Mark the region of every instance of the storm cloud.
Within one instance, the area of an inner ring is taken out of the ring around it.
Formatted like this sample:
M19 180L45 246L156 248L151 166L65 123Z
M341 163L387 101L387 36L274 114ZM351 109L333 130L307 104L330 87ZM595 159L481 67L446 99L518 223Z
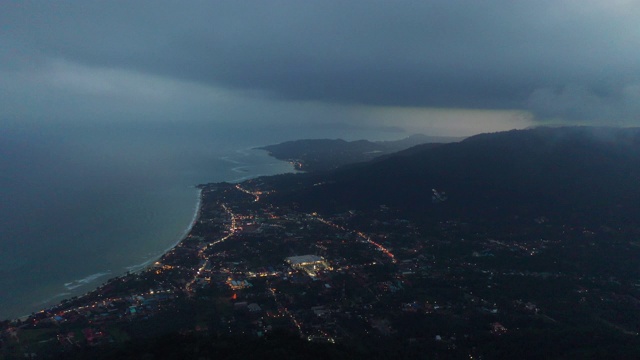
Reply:
M17 95L33 74L46 72L49 80L87 92L108 93L114 85L89 75L93 68L104 79L120 76L129 80L125 90L135 99L162 98L161 86L143 83L146 76L156 82L187 84L193 93L228 91L268 102L309 102L344 107L354 106L378 108L434 108L530 111L538 121L550 120L640 125L640 1L553 0L525 1L244 1L222 2L134 1L62 1L4 2L0 7L0 69L5 76L0 91L10 92L14 103L30 91ZM50 80L56 71L62 78ZM138 88L136 75L144 86Z

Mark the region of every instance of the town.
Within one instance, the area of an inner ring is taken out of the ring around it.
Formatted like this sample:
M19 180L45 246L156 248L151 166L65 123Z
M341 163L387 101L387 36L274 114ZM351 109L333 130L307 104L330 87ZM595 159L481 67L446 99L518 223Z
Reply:
M561 239L545 217L535 218L517 233L489 234L456 219L441 222L429 233L397 210L383 204L374 209L327 214L299 211L294 204L279 207L269 202L269 195L279 191L260 178L237 184L220 183L200 186L202 201L197 220L184 240L145 270L113 278L85 296L69 299L25 318L2 323L2 357L45 357L54 354L175 331L261 338L276 330L293 333L305 341L376 348L382 340L407 347L417 343L444 353L476 357L492 353L488 348L506 337L530 336L541 329L549 332L592 331L594 323L621 338L637 339L640 321L637 310L640 305L640 284L605 272L583 273L569 269L561 251L592 235L587 228L565 228ZM598 245L581 241L582 247ZM630 245L612 243L607 246Z

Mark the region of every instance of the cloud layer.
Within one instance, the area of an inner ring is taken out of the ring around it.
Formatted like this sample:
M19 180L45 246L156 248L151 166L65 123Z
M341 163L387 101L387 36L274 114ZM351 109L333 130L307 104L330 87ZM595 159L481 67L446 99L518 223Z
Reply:
M237 1L229 2L125 1L97 2L91 1L17 2L1 4L0 68L6 72L31 71L66 62L87 69L127 72L233 91L273 101L305 101L352 106L484 109L515 109L532 111L537 118L624 124L640 123L640 60L640 1L552 0L529 1ZM57 80L76 86L85 86L87 92L105 90L109 83L81 82L89 77L87 73ZM139 96L160 96L144 90ZM141 90L130 84L128 91Z

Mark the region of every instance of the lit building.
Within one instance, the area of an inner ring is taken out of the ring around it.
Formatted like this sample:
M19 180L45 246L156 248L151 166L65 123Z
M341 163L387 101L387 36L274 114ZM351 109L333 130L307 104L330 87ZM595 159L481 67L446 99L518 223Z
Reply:
M304 255L302 256L295 256L286 258L285 260L293 269L305 271L309 276L315 277L317 271L326 269L331 270L330 266L325 259L319 256L313 255Z

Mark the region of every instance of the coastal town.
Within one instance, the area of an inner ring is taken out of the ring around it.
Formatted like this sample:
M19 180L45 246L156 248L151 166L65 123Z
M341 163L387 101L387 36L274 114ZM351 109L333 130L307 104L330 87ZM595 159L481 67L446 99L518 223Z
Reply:
M331 344L348 342L371 346L382 338L403 344L425 344L444 352L465 351L471 358L482 353L482 344L529 327L550 329L574 323L582 311L592 313L589 319L625 336L637 337L639 329L637 315L639 284L606 275L600 276L562 271L534 271L536 261L554 261L559 249L568 245L570 240L535 237L536 232L526 229L509 240L486 237L479 232L469 233L467 224L453 220L439 223L439 236L427 234L397 211L383 204L369 212L354 211L332 214L299 211L294 206L274 206L268 198L276 190L259 178L236 184L221 183L201 186L201 205L197 219L188 235L181 242L146 269L111 279L93 291L81 297L72 298L22 319L2 322L1 353L4 358L41 356L45 354L61 354L79 347L91 347L157 334L177 328L181 331L258 338L275 331L288 331L308 341ZM565 238L589 236L588 229L567 229ZM549 220L542 217L531 220L531 226L546 229ZM554 296L538 296L551 289Z

